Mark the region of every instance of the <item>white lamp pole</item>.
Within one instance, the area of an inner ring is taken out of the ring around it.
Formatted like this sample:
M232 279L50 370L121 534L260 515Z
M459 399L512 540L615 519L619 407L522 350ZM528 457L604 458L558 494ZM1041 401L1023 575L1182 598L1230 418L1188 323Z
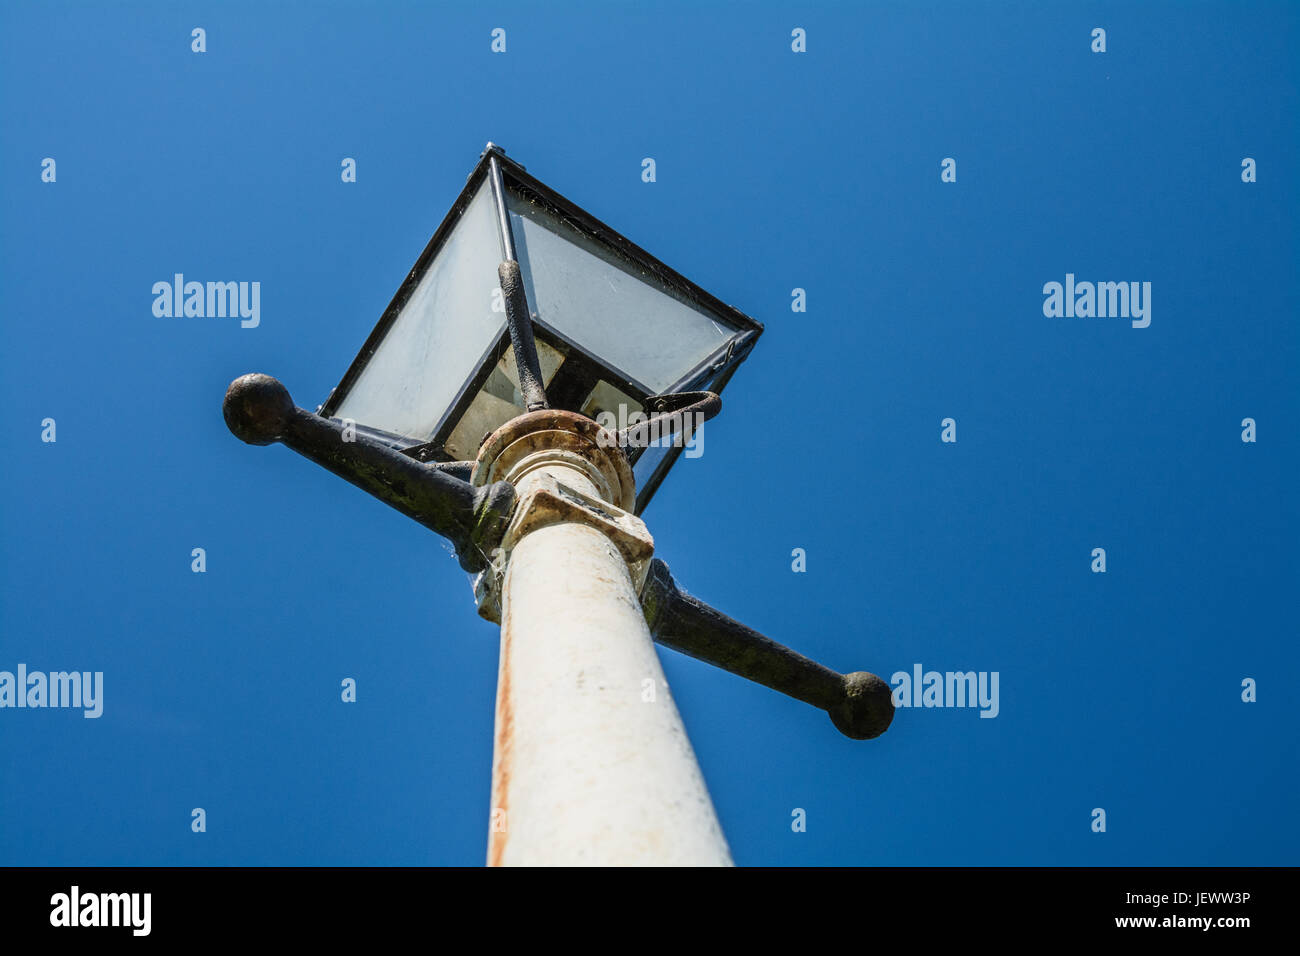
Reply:
M494 749L489 865L731 865L730 855L681 718L669 694L638 597L654 544L642 521L624 509L634 501L631 471L612 434L572 412L542 411L516 418L487 440L476 463L473 482L480 486L504 479L515 486L520 502L480 589L482 614L502 622Z

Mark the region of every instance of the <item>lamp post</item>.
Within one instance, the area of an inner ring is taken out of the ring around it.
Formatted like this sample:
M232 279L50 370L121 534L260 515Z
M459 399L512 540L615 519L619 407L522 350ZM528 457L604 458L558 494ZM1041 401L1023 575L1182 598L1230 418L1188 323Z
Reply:
M862 740L882 734L894 716L890 688L874 674L837 674L731 619L678 589L640 515L693 434L721 408L719 394L762 332L761 326L696 286L543 184L489 143L459 197L335 390L315 414L296 407L284 387L264 374L241 376L228 389L222 411L233 434L251 444L283 443L449 539L472 579L479 614L501 626L488 864L730 864L727 845L653 647L655 641L823 708L843 733Z

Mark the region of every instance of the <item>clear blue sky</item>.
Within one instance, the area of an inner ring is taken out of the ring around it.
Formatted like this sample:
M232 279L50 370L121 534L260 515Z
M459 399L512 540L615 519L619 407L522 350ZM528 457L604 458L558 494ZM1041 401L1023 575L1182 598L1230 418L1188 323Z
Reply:
M0 710L0 864L481 864L485 855L497 645L495 629L476 617L468 583L442 540L283 448L251 449L229 435L219 409L227 382L248 370L274 374L310 409L334 386L491 139L560 191L768 328L707 431L704 456L680 463L646 514L662 556L693 594L836 669L998 671L1001 713L983 720L972 709L904 709L879 741L850 742L817 710L666 650L661 655L738 864L1279 864L1297 862L1297 333L1298 8L1291 4L495 4L27 4L0 7L1 428L0 669L104 671L104 716L61 710ZM151 284L179 272L196 279L260 281L261 323L153 317ZM1041 288L1065 278L1152 282L1152 323L1044 317ZM358 703L339 701L344 676L358 680ZM358 182L340 182L341 158L357 159ZM507 53L489 52L492 28L507 29ZM191 28L207 29L207 53L190 52ZM940 183L942 158L957 159L957 183ZM207 833L190 832L191 808L207 810ZM1107 53L1090 52L1092 28L1107 29ZM207 573L190 572L192 548L206 548ZM957 420L957 444L939 441L944 417ZM792 288L807 289L807 313L790 311ZM1242 157L1257 160L1258 182L1241 182ZM807 573L791 572L791 549L807 549ZM656 158L657 183L640 181L642 158ZM1241 442L1242 418L1257 420L1258 442ZM57 182L41 183L42 158L57 160ZM790 51L793 28L807 30L807 53ZM1089 571L1095 547L1107 550L1106 574ZM1240 701L1245 677L1258 681L1258 702ZM791 832L792 809L807 811L807 833ZM57 443L40 441L44 418L57 420ZM1107 811L1107 833L1090 830L1094 807Z

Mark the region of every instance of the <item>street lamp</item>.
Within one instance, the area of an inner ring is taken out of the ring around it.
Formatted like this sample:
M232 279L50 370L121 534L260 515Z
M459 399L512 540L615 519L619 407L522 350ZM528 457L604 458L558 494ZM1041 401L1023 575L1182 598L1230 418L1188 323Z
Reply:
M473 461L483 437L517 415L544 405L598 419L602 412L633 420L649 413L652 396L706 390L719 393L763 330L758 323L704 291L533 177L489 143L458 198L320 413L364 425L371 435L424 461ZM635 512L641 513L684 445L660 440L659 446L628 448L639 492Z
M283 443L448 538L471 575L480 616L502 625L488 859L491 864L548 863L726 865L730 854L651 641L656 641L825 709L841 732L861 740L882 734L894 716L889 685L866 671L839 675L742 625L678 589L639 516L694 432L720 409L719 393L763 331L758 323L716 299L545 185L490 143L453 206L337 387L315 414L296 407L280 383L264 375L241 376L227 390L223 411L232 433L251 444Z

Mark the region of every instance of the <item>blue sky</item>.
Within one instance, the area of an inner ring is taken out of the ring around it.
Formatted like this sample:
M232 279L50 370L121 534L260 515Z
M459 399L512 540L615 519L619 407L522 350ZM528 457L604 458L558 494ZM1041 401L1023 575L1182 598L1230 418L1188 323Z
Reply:
M720 609L840 671L998 671L1001 712L906 708L878 741L846 740L820 711L666 650L660 654L738 864L1280 864L1296 862L1297 385L1297 7L1285 4L497 4L6 4L0 9L1 399L0 669L104 671L104 713L0 709L0 864L480 864L485 857L497 643L449 549L429 532L282 448L250 449L229 435L219 410L227 382L248 370L274 374L310 409L335 385L491 139L558 190L768 328L707 430L704 455L679 463L644 517L679 582ZM150 286L175 274L261 282L261 323L154 317ZM1066 277L1152 282L1152 323L1045 317L1042 286ZM341 678L358 680L358 702L340 702ZM357 159L357 183L340 182L341 158ZM507 29L507 53L489 51L492 28ZM207 53L190 52L192 28L207 30ZM207 573L190 572L192 548L207 550ZM942 158L957 159L957 182L940 182ZM190 832L193 807L207 810L207 833ZM1257 160L1258 182L1242 183L1242 158ZM1107 30L1107 52L1090 51L1092 28ZM790 51L793 28L807 30L807 53ZM790 311L793 288L807 290L807 313ZM1257 442L1241 442L1242 418L1257 420ZM791 549L806 549L807 572L791 572ZM945 417L957 421L957 443L939 441ZM57 182L41 182L42 158L56 159ZM642 158L656 159L657 182L641 182ZM57 442L41 442L42 419L56 419ZM1095 547L1107 552L1106 574L1089 570ZM807 832L791 832L792 809L806 810ZM1258 702L1240 700L1246 677L1257 680Z

